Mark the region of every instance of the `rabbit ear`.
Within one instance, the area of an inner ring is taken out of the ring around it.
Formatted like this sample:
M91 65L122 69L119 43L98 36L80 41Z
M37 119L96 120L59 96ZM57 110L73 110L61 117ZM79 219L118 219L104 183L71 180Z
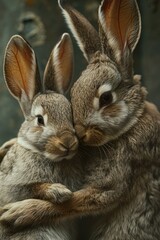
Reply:
M4 74L7 86L11 93L19 102L23 111L24 115L29 115L30 113L32 102L35 95L41 90L41 86L38 69L37 68L36 58L34 52L27 42L20 36L18 35L14 35L10 40L6 48L6 50L4 60Z
M97 32L87 19L76 10L69 5L66 0L58 0L60 6L63 12L65 18L68 24L68 25L72 32L80 48L83 53L85 58L89 61L94 53L99 50L101 50L100 41L99 36Z
M62 94L67 90L69 85L72 78L73 68L73 61L74 63L73 54L73 48L71 39L69 35L70 34L64 33L58 43L52 51L44 72L44 80L43 78L44 86L45 90L50 90L55 91Z
M116 57L119 61L126 53L125 52L128 48L130 52L133 52L134 48L135 48L140 36L141 28L141 20L139 10L137 4L135 0L103 0L99 8L99 21L106 35L108 42L116 56Z

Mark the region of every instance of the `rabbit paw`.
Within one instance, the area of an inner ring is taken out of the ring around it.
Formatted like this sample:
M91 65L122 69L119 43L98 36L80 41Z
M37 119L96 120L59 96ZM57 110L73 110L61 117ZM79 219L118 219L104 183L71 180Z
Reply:
M45 184L43 185L44 193L43 199L46 200L56 203L62 203L70 199L71 199L71 198L73 194L70 190L66 188L67 187L61 184Z
M43 223L43 219L45 221L49 221L49 217L51 212L51 209L53 209L53 205L49 202L43 201L44 200L30 199L26 199L28 200L18 201L20 202L11 203L6 205L2 208L0 208L0 223L1 223L5 226L9 227L11 229L23 228L32 226L36 226L39 224Z

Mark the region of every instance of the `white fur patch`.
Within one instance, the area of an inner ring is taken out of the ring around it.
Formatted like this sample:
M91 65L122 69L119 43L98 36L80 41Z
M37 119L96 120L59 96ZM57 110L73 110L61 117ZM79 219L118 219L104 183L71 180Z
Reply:
M112 92L113 101L111 102L115 103L117 100L117 96L115 92Z
M106 84L102 85L98 90L98 93L99 97L105 92L111 91L112 89L112 88L111 84Z
M93 108L96 110L100 109L99 108L99 98L95 97L93 101Z
M44 131L45 138L46 137L50 136L48 137L52 136L56 136L58 129L54 128L53 124L52 126L48 126L44 129L46 129L46 131Z
M125 103L124 101L120 101L118 104L121 108L121 109L120 113L118 117L115 118L117 118L117 122L120 122L128 116L128 107Z
M31 150L32 152L42 154L42 152L41 152L35 147L27 141L23 139L25 138L21 137L18 137L18 141L16 141L20 144L19 145L28 150ZM43 153L43 154L46 158L56 161L54 162L58 162L62 160L62 156L61 158L60 156L55 154L51 154L46 152L47 153Z
M48 121L48 115L46 113L45 115L43 115L45 127L47 125Z
M44 110L42 106L35 106L32 110L31 114L36 116L37 115L42 115L43 117L44 111Z
M35 147L27 141L22 137L18 137L17 143L18 142L20 146L24 147L26 149L33 151L33 152L40 153L36 147Z

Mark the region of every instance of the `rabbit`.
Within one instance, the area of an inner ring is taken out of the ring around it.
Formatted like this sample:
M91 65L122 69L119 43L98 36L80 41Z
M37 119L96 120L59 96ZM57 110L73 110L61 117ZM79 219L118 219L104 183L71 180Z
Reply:
M64 202L71 198L72 192L80 188L82 176L82 169L78 161L74 162L74 156L77 152L78 142L72 122L72 117L71 104L63 94L69 86L73 67L73 52L72 43L69 34L65 33L52 51L44 72L43 83L42 85L38 72L38 68L34 51L26 41L20 35L14 35L10 40L7 46L4 61L4 73L6 82L8 89L11 93L19 102L24 115L25 119L18 133L18 137L7 144L10 148L4 157L0 165L0 187L1 191L0 198L0 208L6 204L29 198L35 198L49 200L52 202ZM38 228L32 228L16 233L10 229L0 224L0 239L3 240L45 240L54 239L58 240L62 239L66 240L75 239L75 235L76 223L63 221L61 224L44 225Z
M6 205L1 211L1 222L11 223L13 227L41 224L46 221L55 221L59 219L67 219L84 216L90 216L88 220L87 232L83 239L98 240L160 240L160 234L160 136L160 115L156 108L147 104L146 100L147 92L138 79L134 79L133 64L133 52L139 40L141 29L141 21L138 6L136 0L104 0L100 3L98 14L99 34L87 19L65 1L59 0L59 4L67 21L68 25L77 41L79 46L88 62L87 68L82 73L71 89L71 100L74 126L80 142L79 151L85 163L84 185L80 190L73 192L72 198L63 203L55 203L38 199L28 199ZM36 216L30 221L31 212L37 212Z

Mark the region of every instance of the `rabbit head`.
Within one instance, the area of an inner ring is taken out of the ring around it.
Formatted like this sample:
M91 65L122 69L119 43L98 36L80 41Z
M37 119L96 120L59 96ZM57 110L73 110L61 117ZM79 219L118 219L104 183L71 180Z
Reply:
M99 8L98 14L99 28L99 34L95 29L88 21L87 19L65 1L58 1L68 25L77 41L79 46L88 62L88 66L82 73L80 77L75 83L72 88L71 95L71 101L73 109L73 113L75 128L78 136L86 144L96 146L105 144L109 141L117 138L129 130L137 121L138 117L142 114L144 107L144 100L147 92L141 87L140 82L134 80L133 71L132 54L140 37L141 25L140 15L137 4L135 0L103 0Z
M18 100L22 109L25 119L18 134L18 143L25 148L30 150L30 151L38 153L54 161L59 161L63 159L71 158L75 153L78 143L72 123L72 113L70 103L63 94L67 89L71 78L73 67L73 52L72 43L69 35L66 33L62 35L60 40L53 50L46 66L42 83L41 82L39 75L37 63L34 51L26 41L20 36L16 35L11 38L7 46L4 61L4 74L7 86L12 95Z

